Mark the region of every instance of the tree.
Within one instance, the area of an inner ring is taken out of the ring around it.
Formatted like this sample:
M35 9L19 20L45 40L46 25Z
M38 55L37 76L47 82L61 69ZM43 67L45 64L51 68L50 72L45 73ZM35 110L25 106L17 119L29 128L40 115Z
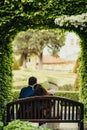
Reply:
M30 41L29 43L31 36L32 38L32 36L34 32L34 30L31 30L27 35L27 32L20 32L15 38L13 42L14 53L21 54L20 61L20 65L23 65L25 69L27 67L26 64L29 51Z
M63 45L64 41L61 42L58 30L57 31L51 30L35 30L29 29L29 30L25 32L20 32L22 33L18 34L13 43L14 44L14 48L16 49L15 51L19 53L21 53L21 57L24 65L24 67L26 67L26 63L28 55L32 55L33 54L38 56L39 58L39 68L42 69L42 63L43 51L46 46L48 46L50 48L52 56L53 55L57 55L58 52L61 46ZM63 37L63 34L62 35Z

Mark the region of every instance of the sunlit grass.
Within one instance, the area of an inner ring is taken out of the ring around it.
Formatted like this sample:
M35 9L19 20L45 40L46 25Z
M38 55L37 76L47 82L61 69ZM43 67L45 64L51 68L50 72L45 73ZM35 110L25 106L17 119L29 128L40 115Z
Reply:
M69 84L73 85L75 80L75 75L76 77L75 73L74 73L70 71L64 71L66 70L62 71L54 70L56 71L50 70L32 70L26 69L23 69L19 70L14 70L13 73L13 88L16 89L20 89L25 86L27 86L28 79L30 76L34 76L37 77L38 83L41 83L45 85L45 87L49 88L48 81L51 82L52 82L58 85L59 86L61 86L65 84Z

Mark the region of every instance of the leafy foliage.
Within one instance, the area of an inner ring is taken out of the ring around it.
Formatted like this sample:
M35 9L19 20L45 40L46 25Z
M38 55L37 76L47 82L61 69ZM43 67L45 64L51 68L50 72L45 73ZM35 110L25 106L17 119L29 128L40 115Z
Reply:
M1 0L0 3L0 49L0 95L0 120L3 120L4 110L3 108L5 108L6 104L10 99L12 83L12 47L11 42L16 34L20 31L23 31L28 29L31 28L35 29L36 28L40 29L45 28L45 29L50 28L54 28L58 27L66 29L71 31L72 30L76 32L80 37L82 41L81 46L81 52L82 50L81 57L81 70L80 68L81 74L81 97L85 104L86 107L87 101L86 102L87 92L86 94L87 88L86 86L87 82L87 62L86 58L87 54L86 48L87 48L87 23L85 25L80 23L78 24L77 24L80 19L75 21L75 25L71 24L72 23L69 18L70 24L67 24L67 18L66 21L62 27L60 26L55 25L54 21L57 16L69 15L67 16L75 15L79 14L80 15L87 12L87 1L85 0L73 0L42 0ZM67 27L65 24L65 23L68 25ZM65 16L64 19L66 18ZM84 23L86 22L85 20ZM75 26L76 24L76 28ZM82 30L81 28L82 26Z
M3 122L0 121L0 130L3 130L3 126L4 126Z
M40 62L39 65L41 64L42 66L42 63L43 51L45 47L48 47L50 51L51 55L58 55L58 51L59 51L61 46L64 44L64 41L60 39L64 39L63 36L64 38L64 34L60 31L57 29L56 31L52 29L45 30L41 30L35 29L37 30L30 29L25 32L21 32L18 34L13 42L14 47L14 51L15 51L17 55L17 52L21 54L21 57L24 65L24 61L25 63L26 64L27 59L28 55L30 57L31 55L35 55L38 56ZM26 66L25 64L25 68Z
M47 30L34 30L30 29L25 32L20 32L17 36L13 42L15 50L16 50L16 54L18 49L19 54L21 52L26 48L28 48L28 51L31 56L32 54L33 53L39 55L41 54L39 53L42 53L44 48L47 46L49 46L50 43L51 47L53 45L54 48L57 49L57 52L62 45L63 45L63 40L61 43L61 36L60 38L61 32L58 31L60 30L54 31L56 30L49 30L51 29ZM52 47L50 48L53 49ZM63 37L63 34L62 35Z
M75 16L74 15L70 16L64 15L55 19L55 24L56 24L62 27L63 26L69 28L67 27L71 28L69 27L73 28L72 27L76 29L82 30L86 29L87 23L87 13L83 13Z
M5 126L3 130L52 130L48 128L43 128L38 126L34 126L33 123L26 121L25 121L16 120L11 122L6 126Z
M80 57L80 68L79 66L80 70L79 68L80 82L80 101L82 101L84 103L85 107L85 117L87 120L87 97L86 99L87 95L87 13L82 13L81 15L71 16L72 17L66 16L65 16L55 19L55 22L57 25L70 30L70 29L73 30L80 36L81 40L80 46L81 50Z

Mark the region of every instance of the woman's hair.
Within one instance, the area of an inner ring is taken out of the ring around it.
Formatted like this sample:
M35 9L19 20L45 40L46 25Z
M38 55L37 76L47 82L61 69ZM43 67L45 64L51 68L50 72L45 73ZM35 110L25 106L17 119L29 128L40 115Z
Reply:
M34 87L34 89L36 93L38 96L45 95L49 95L49 94L46 89L39 84L36 84Z

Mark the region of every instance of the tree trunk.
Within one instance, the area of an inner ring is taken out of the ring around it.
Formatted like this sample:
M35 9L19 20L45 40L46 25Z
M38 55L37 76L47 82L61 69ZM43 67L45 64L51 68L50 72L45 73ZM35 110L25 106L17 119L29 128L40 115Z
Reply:
M23 66L25 68L27 68L27 62L28 50L29 49L25 48L22 54Z
M43 53L40 53L39 58L39 68L40 70L43 69L43 62L42 64Z

